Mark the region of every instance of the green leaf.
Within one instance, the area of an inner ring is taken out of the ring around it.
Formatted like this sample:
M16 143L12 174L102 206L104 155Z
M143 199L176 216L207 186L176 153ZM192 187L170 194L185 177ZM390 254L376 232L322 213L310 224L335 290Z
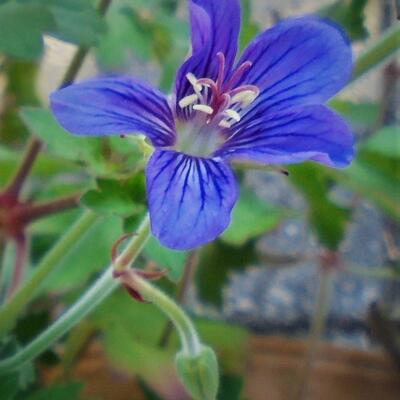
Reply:
M343 26L346 30L352 40L361 40L368 37L368 32L365 26L365 17L364 13L368 0L338 0L333 4L323 9L319 13L322 17L327 17Z
M355 125L359 125L367 127L371 126L377 123L379 116L380 111L380 107L378 103L354 103L350 101L342 100L336 98L330 102L330 106L341 114L350 122Z
M57 267L47 279L44 285L44 291L55 290L59 290L66 291L84 285L93 273L100 271L111 262L111 251L114 244L122 234L122 222L120 218L108 216L101 219L82 237L79 240L73 248L61 261Z
M363 196L373 201L380 207L395 218L400 219L400 205L399 201L400 195L400 180L397 160L388 159L364 153L359 155L357 159L353 162L351 166L343 171L330 170L329 174L340 183L347 186Z
M388 126L381 129L377 132L362 146L362 150L365 150L381 154L382 155L393 158L400 158L400 128L393 126L394 127Z
M168 277L174 281L179 281L182 275L188 255L188 252L174 250L164 247L155 237L151 237L146 245L144 249L144 253L149 259L153 261L162 268L168 269Z
M84 161L98 168L101 164L101 140L97 138L87 138L74 136L62 128L57 122L55 118L49 110L35 107L26 107L21 109L21 116L24 122L33 134L37 136L44 141L47 145L49 152L59 157L70 160L77 161Z
M93 2L86 0L19 0L21 3L31 5L42 5L53 16L55 23L54 28L50 30L50 34L62 40L71 42L78 45L89 46L96 44L99 40L101 35L106 31L106 25L103 19L98 13L94 7Z
M142 214L145 210L145 189L144 174L136 174L135 176L129 179L119 181L107 179L97 179L98 190L91 190L84 195L81 200L82 204L100 213L121 215L126 216Z
M244 49L249 43L261 30L257 23L252 19L252 9L250 0L242 0L242 28L240 34L240 49Z
M43 48L43 44L42 33L50 31L55 26L55 22L53 16L45 7L38 5L24 5L11 2L0 5L0 52L4 53L7 55L30 60L36 60L40 58Z
M283 216L282 210L275 207L258 198L256 194L247 189L241 189L240 198L233 211L232 221L229 227L220 239L232 245L242 245L251 239L261 235L276 227L281 220Z
M10 400L14 399L19 390L19 373L17 372L10 372L10 373L0 376L0 399L5 400Z
M24 398L27 400L77 400L81 398L80 393L82 392L84 385L83 383L75 382L69 382L69 383L53 385L39 390L32 394Z
M322 166L310 163L305 164L297 165L289 168L291 182L303 193L308 205L308 213L310 222L316 233L321 243L330 249L336 250L340 243L344 235L347 223L350 216L350 210L339 206L332 201L329 197L329 192L331 180Z
M258 262L254 241L250 241L241 247L228 245L222 241L218 240L202 248L199 264L196 276L197 285L201 299L217 306L221 304L222 298L222 287L226 282L229 272L236 270L242 270L248 265Z

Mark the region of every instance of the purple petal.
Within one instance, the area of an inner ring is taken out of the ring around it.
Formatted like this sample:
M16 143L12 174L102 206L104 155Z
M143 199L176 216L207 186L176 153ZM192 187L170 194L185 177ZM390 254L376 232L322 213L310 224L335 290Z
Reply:
M348 126L341 117L323 105L312 105L294 108L274 113L269 113L253 121L252 124L243 129L236 131L216 154L220 156L232 159L238 159L251 160L264 163L297 163L309 160L336 167L346 167L354 157L353 138Z
M186 250L202 245L213 240L225 230L230 222L230 215L237 198L237 187L235 177L230 167L220 160L199 158L172 151L156 150L149 161L147 168L147 188L152 232L160 241L164 245L173 249Z
M238 0L190 0L190 16L192 31L192 55L182 66L178 72L176 79L176 104L184 97L193 93L192 88L186 78L186 73L192 73L198 78L210 78L216 80L218 73L218 61L216 55L219 51L225 55L226 63L226 70L228 74L231 69L235 59L237 51L240 26L240 6ZM177 114L184 118L182 111L177 105Z
M241 80L240 84L250 84L258 86L261 90L261 94L243 120L243 125L251 118L261 115L267 111L284 109L291 106L323 103L341 89L347 82L351 76L352 64L352 54L350 45L344 33L333 23L314 17L304 17L295 19L288 19L261 34L253 40L245 51L238 64L248 60L254 63Z
M175 140L175 127L173 114L165 96L159 91L146 84L129 77L107 77L89 80L63 88L51 94L51 107L59 123L67 130L75 134L99 136L119 134L142 133L146 135L155 146L168 146L173 144Z

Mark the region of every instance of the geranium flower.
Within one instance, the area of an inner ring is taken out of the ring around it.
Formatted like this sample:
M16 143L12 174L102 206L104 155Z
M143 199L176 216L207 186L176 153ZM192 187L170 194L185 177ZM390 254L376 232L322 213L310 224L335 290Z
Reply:
M73 134L96 136L143 133L155 148L146 168L148 200L152 232L164 245L176 249L188 249L210 242L223 232L229 224L231 212L238 196L237 183L230 162L238 159L271 164L296 163L311 160L334 167L346 167L353 157L353 137L344 121L335 113L323 104L346 84L351 74L352 58L350 46L343 32L332 23L312 16L285 20L257 36L235 64L240 26L240 8L238 0L191 0L189 4L192 35L192 56L178 69L173 96L168 97L158 90L145 83L130 77L106 77L85 81L54 92L51 96L51 107L60 124Z

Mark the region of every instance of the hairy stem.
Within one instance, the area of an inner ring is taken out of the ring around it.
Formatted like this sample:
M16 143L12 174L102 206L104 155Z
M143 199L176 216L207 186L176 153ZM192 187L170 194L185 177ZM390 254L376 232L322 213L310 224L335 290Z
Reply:
M14 355L1 361L0 362L0 374L9 372L32 360L52 345L85 317L101 303L118 285L118 280L113 278L114 269L114 265L110 265L100 277L77 302L73 305L57 320L28 345ZM150 235L149 222L148 216L146 216L138 230L138 234L131 239L122 253L115 263L116 266L124 265L126 268L137 258ZM143 285L145 293L152 292L148 288L145 281ZM162 298L163 294L160 294L152 296L158 299ZM129 265L127 263L129 256Z
M176 296L176 300L178 304L184 304L186 295L189 288L193 280L198 263L198 254L193 250L189 255L185 265L184 270L183 276L181 280L177 289ZM173 325L170 319L166 323L159 340L158 346L162 348L167 347L171 335L173 330Z
M46 255L35 269L32 275L15 293L9 300L9 301L0 308L0 336L12 328L19 314L38 292L47 276L56 268L59 262L74 246L82 235L91 227L98 217L92 211L87 211L82 216L70 229L55 245Z
M152 285L147 281L136 274L132 276L132 287L136 290L147 300L153 303L163 311L172 321L179 335L183 352L194 357L198 355L201 349L201 343L193 324L182 309L174 301L161 291Z

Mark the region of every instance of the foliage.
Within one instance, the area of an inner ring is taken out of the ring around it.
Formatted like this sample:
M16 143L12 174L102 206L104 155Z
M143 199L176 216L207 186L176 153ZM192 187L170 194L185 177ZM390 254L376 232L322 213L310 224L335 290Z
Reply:
M20 198L29 206L75 194L79 199L73 210L55 215L47 215L29 226L30 259L27 267L26 282L33 277L51 250L83 211L92 212L94 222L82 231L78 241L70 244L62 257L55 258L51 269L18 308L23 313L11 316L14 328L0 339L0 360L14 353L41 332L60 311L75 301L111 260L114 248L125 247L124 234L135 234L146 211L145 169L148 145L141 137L92 138L73 136L60 127L46 105L41 104L38 87L42 62L47 62L46 39L50 37L77 46L85 53L87 48L101 74L119 73L140 75L167 91L172 91L176 70L189 50L189 29L182 12L186 2L175 0L113 0L105 17L97 11L98 3L92 0L2 0L0 4L0 83L5 82L1 100L0 129L0 189L5 188L17 171L29 139L39 140L44 146L33 167ZM249 172L239 172L242 182L239 201L233 212L231 225L220 238L192 254L165 248L152 236L134 266L145 271L165 270L166 274L157 285L170 294L183 294L183 303L189 298L183 277L186 268L194 258L198 260L192 278L194 303L218 316L223 310L223 291L232 272L263 264L260 248L263 240L271 235L290 219L296 220L305 215L318 241L318 250L338 251L343 243L359 201L369 201L393 224L400 221L400 131L393 121L387 121L379 96L374 100L340 95L329 103L351 126L357 137L357 158L348 169L334 170L312 163L290 166L286 184L301 197L305 207L286 206L259 193L246 177ZM44 354L40 364L29 363L0 377L0 399L81 399L85 384L74 377L74 369L89 343L95 342L101 345L110 367L138 377L148 399L165 399L180 388L173 360L179 349L179 338L174 331L165 345L159 345L168 320L151 304L134 302L124 289L118 289L63 340L62 352L58 347ZM216 351L220 364L219 399L243 399L242 393L248 331L221 320L196 316L193 306L191 316L204 343ZM364 46L369 34L366 22L368 0L339 0L317 12L340 23L357 45ZM376 67L398 50L399 29L395 27L380 36L375 44L361 55L354 74L354 80ZM6 267L15 261L13 246L6 246L2 230L2 211L0 205L0 300L6 305L5 296L11 280ZM239 46L243 49L262 28L254 14L254 1L242 0L242 29ZM44 385L38 380L39 370L52 369L55 365L63 371L65 380ZM334 194L344 190L351 201L341 201ZM270 170L264 174L276 174Z

